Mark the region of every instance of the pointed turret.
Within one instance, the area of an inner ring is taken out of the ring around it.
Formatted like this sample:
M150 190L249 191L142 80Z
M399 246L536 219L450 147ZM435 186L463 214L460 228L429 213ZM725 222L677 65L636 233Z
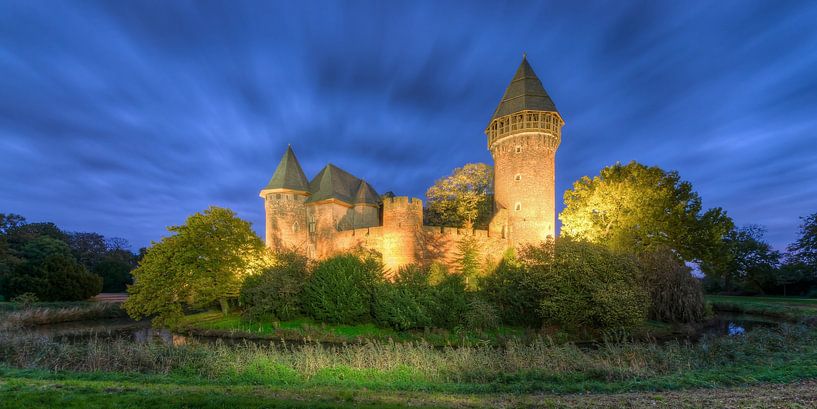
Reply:
M558 112L554 103L545 90L530 64L524 55L522 61L502 98L491 119L492 121L500 117L526 110L554 112Z
M498 231L514 245L539 242L555 235L555 155L561 140L561 131L564 121L527 60L524 56L517 70L485 131L488 141L488 146L494 160L494 205L497 210L488 228Z
M267 186L262 190L283 189L302 192L309 192L308 181L291 147L289 145Z

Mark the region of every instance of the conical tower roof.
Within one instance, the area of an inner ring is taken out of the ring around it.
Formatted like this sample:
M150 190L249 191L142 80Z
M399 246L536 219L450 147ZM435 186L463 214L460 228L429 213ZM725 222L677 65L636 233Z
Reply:
M287 189L306 192L309 191L308 181L291 147L289 145L286 151L278 165L275 172L264 190L269 189Z
M506 90L491 120L525 110L534 110L554 112L558 112L554 103L545 90L525 56L524 55L522 61L514 76Z
M365 180L361 180L360 185L355 196L355 204L369 204L376 205L380 203L380 198L379 194L375 191L373 187L366 182Z

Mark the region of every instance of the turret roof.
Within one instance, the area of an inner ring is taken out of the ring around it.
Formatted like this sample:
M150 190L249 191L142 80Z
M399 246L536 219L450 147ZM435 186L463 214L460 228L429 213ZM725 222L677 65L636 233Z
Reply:
M543 111L558 112L554 103L545 90L525 56L524 55L522 61L493 115L491 120L520 111L527 110L536 110Z
M308 181L291 147L289 145L267 186L263 189L288 189L307 192L309 189Z

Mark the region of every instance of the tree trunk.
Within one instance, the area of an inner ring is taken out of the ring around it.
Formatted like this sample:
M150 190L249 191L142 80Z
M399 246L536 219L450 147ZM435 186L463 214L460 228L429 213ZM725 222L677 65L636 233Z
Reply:
M229 312L229 306L228 302L226 298L220 298L219 301L221 307L222 313L226 316Z

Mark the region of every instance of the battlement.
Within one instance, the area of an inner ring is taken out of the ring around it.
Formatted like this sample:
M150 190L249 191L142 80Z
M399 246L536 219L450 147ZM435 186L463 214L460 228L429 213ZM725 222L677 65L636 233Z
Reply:
M422 200L418 198L413 198L405 196L396 196L394 197L387 197L383 199L383 203L384 209L400 207L409 207L418 208L422 209Z
M472 236L480 238L485 238L490 237L489 230L471 229L452 227L423 225L422 227L424 232L430 234L454 237Z

